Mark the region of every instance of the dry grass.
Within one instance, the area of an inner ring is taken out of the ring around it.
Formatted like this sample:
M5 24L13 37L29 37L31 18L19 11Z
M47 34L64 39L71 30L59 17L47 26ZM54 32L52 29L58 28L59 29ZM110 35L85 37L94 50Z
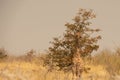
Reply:
M8 58L3 60L0 60L0 80L71 80L72 76L73 75L69 72L70 73L65 73L61 71L56 71L48 72L47 68L43 67L43 61L38 57L34 57L31 61L30 59L26 59L26 57L21 57L17 58L13 57ZM119 56L116 54L114 54L108 51L102 51L104 52L100 52L102 53L100 54L95 55L89 64L86 64L86 66L91 68L92 69L87 72L89 73L83 73L82 76L82 80L120 80L120 56Z
M61 72L59 71L47 72L47 69L41 65L34 61L30 62L22 61L14 61L16 60L9 62L0 62L0 80L71 80L72 74L70 73L65 73L61 71ZM87 65L92 68L91 69L89 72L90 73L83 73L83 77L82 75L83 80L94 80L92 79L99 80L109 80L106 78L108 75L108 74L104 68L103 66L97 65L99 66Z
M99 54L97 54L97 55L93 57L93 61L92 64L97 65L103 65L107 71L108 71L110 75L120 75L120 54L119 56L117 52L110 52L109 50L105 50L103 51Z

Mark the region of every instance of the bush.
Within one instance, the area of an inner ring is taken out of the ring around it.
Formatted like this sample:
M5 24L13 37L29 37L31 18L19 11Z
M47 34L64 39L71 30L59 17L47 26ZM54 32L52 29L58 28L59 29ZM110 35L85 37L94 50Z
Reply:
M0 48L0 59L6 57L7 56L7 52L4 48Z

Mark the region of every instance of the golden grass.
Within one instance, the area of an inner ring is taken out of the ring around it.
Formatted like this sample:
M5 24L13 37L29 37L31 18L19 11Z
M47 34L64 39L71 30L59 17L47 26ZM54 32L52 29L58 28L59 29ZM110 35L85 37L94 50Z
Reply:
M43 61L39 59L41 58L36 57L30 61L28 60L30 59L26 60L25 60L26 58L21 59L23 58L18 59L14 57L13 57L9 59L0 60L0 80L72 80L72 74L70 72L66 73L65 73L61 71L56 71L48 72L47 68L46 68L42 65L43 63ZM120 56L118 56L118 55L114 53L115 54L105 51L103 52L102 52L93 57L91 61L87 60L86 62L86 64L87 62L86 67L90 67L91 69L87 72L89 73L85 73L85 71L82 75L82 80L120 80Z
M0 80L71 80L72 76L72 74L70 73L65 73L61 71L59 71L47 72L47 69L41 65L36 64L33 60L33 62L17 61L13 61L11 62L0 62ZM86 65L92 68L91 69L88 73L83 73L82 78L85 80L91 80L89 79L96 80L109 80L107 79L109 75L108 74L106 70L105 70L103 66L100 65L96 66L90 65Z

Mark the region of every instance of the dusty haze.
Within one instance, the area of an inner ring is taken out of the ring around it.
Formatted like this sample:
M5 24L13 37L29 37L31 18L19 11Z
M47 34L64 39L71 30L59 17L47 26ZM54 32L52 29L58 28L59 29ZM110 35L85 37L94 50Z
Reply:
M120 6L120 0L0 0L0 47L3 47L8 50L9 53L14 54L22 54L28 50L30 49L34 49L38 51L44 52L50 45L49 43L52 39L52 38L57 36L62 35L65 29L64 24L67 22L71 21L71 20L76 14L79 8L92 9L94 10L97 16L97 17L93 22L94 29L95 28L99 28L103 31L99 34L101 34L103 38L99 43L100 43L100 49L106 49L104 48L113 49L120 44L120 36L119 38L120 32Z

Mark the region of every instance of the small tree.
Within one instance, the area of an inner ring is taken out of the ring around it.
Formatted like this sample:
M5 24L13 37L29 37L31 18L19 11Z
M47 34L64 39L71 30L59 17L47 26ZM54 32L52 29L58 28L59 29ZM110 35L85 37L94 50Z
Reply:
M92 19L96 17L92 10L80 9L78 14L77 15L73 20L73 23L67 23L65 24L66 28L65 33L64 32L62 39L61 37L57 38L53 38L55 39L51 42L52 46L50 48L49 46L49 51L47 63L48 64L53 63L50 65L58 67L59 70L68 71L73 69L70 69L73 64L74 64L73 62L74 54L78 51L76 50L80 51L79 53L80 57L84 57L92 55L91 54L94 50L96 51L99 47L99 45L97 45L98 40L101 39L101 36L93 36L92 34L95 32L101 31L98 29L91 29L90 27L90 23L91 25L90 19Z
M6 57L7 56L7 52L4 48L0 48L0 59Z
M32 61L32 60L35 56L36 51L32 49L26 53L26 58L28 61Z

